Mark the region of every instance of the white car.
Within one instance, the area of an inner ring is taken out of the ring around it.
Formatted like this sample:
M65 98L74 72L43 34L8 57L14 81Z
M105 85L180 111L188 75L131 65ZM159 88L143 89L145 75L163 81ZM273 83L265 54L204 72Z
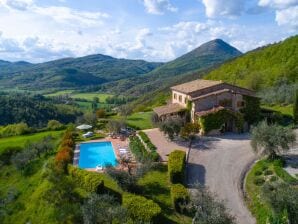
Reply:
M93 132L88 132L84 134L83 135L84 138L92 137L93 136Z

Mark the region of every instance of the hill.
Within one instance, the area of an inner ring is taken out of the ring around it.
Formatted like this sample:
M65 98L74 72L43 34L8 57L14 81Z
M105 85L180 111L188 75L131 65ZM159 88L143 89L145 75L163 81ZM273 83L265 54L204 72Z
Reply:
M225 61L241 55L242 53L222 40L216 39L206 43L191 51L181 56L176 59L165 64L142 76L131 79L121 80L119 82L108 85L108 89L112 89L116 91L124 92L129 95L139 96L145 94L143 93L152 92L161 89L167 88L176 83L180 81L182 77L187 76L191 79L190 74L197 73L203 71L214 66L222 63Z
M298 36L294 36L283 41L254 50L224 64L211 72L204 78L218 80L222 80L227 82L256 90L262 90L279 84L282 79L289 83L294 83L298 81Z
M151 71L163 63L148 62L141 60L137 60L119 59L104 55L98 54L96 55L92 55L76 58L68 58L37 64L29 64L23 67L19 67L12 63L3 61L2 65L6 68L3 70L0 62L0 66L1 70L0 75L1 85L8 88L13 86L35 90L37 89L52 88L64 88L97 85L125 78L133 77L150 72Z

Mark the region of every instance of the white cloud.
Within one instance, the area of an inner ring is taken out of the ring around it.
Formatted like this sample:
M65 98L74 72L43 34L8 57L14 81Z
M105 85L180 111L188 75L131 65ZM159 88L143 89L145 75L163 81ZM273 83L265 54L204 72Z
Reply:
M233 17L241 15L242 11L243 13L245 2L247 0L224 0L226 1L220 0L202 0L206 10L205 11L207 17L212 18L223 16Z
M258 5L264 7L269 7L279 9L284 9L298 4L298 0L259 0Z
M282 26L284 25L289 27L294 30L292 31L298 30L298 6L293 6L295 7L286 8L288 9L278 10L276 12L276 21L278 24L278 25Z
M19 10L23 11L26 10L33 5L33 0L0 0L0 5L2 4L4 6L8 8L15 9L15 10Z
M169 0L144 0L144 5L146 9L147 12L151 14L161 15L164 14L165 11L176 12L178 9L171 4Z

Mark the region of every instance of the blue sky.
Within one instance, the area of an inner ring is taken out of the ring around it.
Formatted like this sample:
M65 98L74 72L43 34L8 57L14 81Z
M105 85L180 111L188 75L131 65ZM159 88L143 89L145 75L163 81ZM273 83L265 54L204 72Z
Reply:
M169 61L197 47L201 44L216 38L220 38L244 52L248 51L263 45L276 42L298 33L298 0L163 0L16 0L0 0L0 59L13 61L24 60L32 62L41 62L66 57L75 57L98 53L110 55L118 58L143 59L150 61Z

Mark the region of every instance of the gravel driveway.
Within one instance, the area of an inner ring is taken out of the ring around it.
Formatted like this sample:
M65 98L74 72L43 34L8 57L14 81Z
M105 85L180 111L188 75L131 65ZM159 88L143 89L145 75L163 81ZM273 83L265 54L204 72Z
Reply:
M249 164L254 160L254 155L250 147L250 143L248 139L248 135L226 134L224 136L216 137L204 137L194 145L189 154L188 165L188 184L192 184L198 182L206 186L220 198L225 201L226 206L230 209L230 213L235 216L238 224L251 224L255 223L255 220L250 213L244 204L241 191L241 182L240 184L241 177Z

